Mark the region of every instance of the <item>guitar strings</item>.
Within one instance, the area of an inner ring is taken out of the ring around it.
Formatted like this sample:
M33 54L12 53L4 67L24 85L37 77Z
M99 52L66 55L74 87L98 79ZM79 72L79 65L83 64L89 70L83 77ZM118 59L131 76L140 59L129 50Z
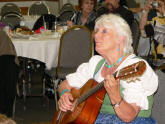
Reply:
M106 80L103 80L103 81L99 83L95 86L92 88L87 92L81 96L79 98L77 104L79 104L83 102L85 100L90 96L95 93L95 92L99 90L104 86L104 81ZM116 79L116 76L118 72L119 71L115 72L113 75Z

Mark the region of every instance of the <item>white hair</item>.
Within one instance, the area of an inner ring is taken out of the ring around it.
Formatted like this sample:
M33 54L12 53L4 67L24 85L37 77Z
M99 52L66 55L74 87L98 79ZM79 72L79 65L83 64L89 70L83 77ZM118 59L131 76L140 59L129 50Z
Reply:
M102 27L113 29L115 29L116 33L117 31L118 36L125 36L126 38L126 40L124 46L124 53L133 53L132 40L132 33L129 26L125 20L121 17L119 15L111 14L105 14L103 15L96 20L95 29L96 32L97 28L101 26Z

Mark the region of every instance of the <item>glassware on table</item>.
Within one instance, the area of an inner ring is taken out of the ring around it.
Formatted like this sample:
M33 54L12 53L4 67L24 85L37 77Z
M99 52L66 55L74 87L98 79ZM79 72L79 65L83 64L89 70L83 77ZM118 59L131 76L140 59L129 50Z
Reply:
M57 26L57 31L61 36L63 34L64 30L63 31L63 26Z
M49 30L49 22L42 22L45 24L43 24L45 29L48 30Z
M52 27L51 28L52 32L57 32L57 22L55 21L56 22L52 22Z
M63 26L64 33L66 30L67 32L68 26Z

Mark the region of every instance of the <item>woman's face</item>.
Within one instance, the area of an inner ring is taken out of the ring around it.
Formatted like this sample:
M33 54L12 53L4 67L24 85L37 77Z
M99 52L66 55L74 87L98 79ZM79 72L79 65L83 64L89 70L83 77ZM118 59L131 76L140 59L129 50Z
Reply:
M113 29L111 29L103 27L98 27L98 29L96 31L94 36L96 45L95 48L98 53L103 54L101 53L106 53L110 51L117 51L118 43L119 43L118 36L115 30Z
M89 13L91 13L93 11L94 5L94 1L90 0L84 0L82 4L82 8L81 6L82 10L83 11Z

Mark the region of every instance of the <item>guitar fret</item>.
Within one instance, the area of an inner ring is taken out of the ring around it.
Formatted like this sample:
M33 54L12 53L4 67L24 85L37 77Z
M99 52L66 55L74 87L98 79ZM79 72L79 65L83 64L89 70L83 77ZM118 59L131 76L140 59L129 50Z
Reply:
M90 96L103 87L104 83L103 82L105 81L103 81L97 85L91 89L89 89L91 90L80 97L79 98L77 103L79 104L83 102L85 100Z
M86 99L97 91L101 89L102 88L104 84L104 79L102 82L98 84L94 87L90 89L91 90L87 92L80 97L79 98L77 103L79 104L86 100ZM116 79L116 77L117 73L116 71L113 75Z

